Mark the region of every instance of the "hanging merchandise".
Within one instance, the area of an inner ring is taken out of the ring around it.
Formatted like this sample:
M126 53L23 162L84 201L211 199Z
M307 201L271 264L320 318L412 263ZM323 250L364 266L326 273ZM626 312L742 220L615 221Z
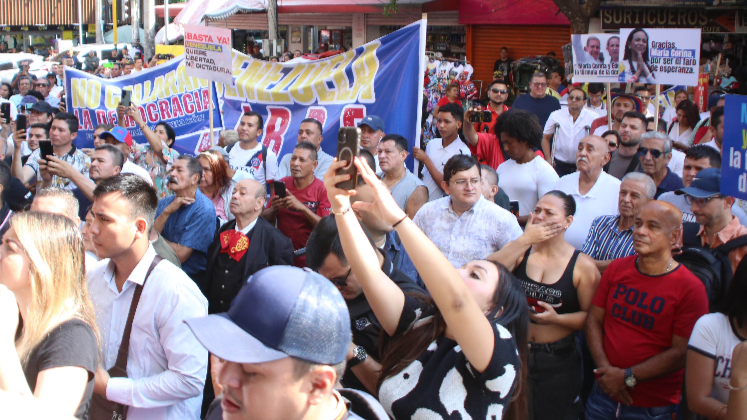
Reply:
M436 119L432 114L438 103L445 95L447 86L455 83L458 87L457 98L465 110L471 107L479 98L479 92L471 78L474 68L464 60L444 59L442 53L438 52L431 55L426 55L427 60L424 81L424 98L426 102L426 109L429 115L426 121L423 133L425 143L436 137Z

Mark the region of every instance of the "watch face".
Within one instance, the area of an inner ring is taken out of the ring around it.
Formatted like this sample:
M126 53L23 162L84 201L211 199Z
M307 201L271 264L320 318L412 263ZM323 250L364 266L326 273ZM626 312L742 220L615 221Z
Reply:
M628 387L634 387L637 383L637 381L635 377L633 376L629 376L625 378L625 382Z

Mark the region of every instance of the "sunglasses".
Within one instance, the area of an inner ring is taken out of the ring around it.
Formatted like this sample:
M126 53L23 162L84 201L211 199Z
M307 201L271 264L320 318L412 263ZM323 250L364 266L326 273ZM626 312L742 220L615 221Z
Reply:
M637 155L640 159L650 152L651 156L655 159L657 159L661 157L664 153L663 151L656 149L651 149L643 147L639 147L637 151Z
M345 276L340 281L339 277L331 279L329 279L332 284L336 286L343 287L347 286L347 280L352 272L352 268L350 268Z
M547 87L548 84L546 83L530 83L534 86L539 87Z
M570 101L582 101L585 99L581 96L569 96L568 99Z
M34 85L37 87L49 87L49 84L45 84L39 83Z
M501 89L491 89L491 92L497 94L507 94L508 92L507 90Z
M618 144L615 142L609 142L609 147L613 148L617 148Z

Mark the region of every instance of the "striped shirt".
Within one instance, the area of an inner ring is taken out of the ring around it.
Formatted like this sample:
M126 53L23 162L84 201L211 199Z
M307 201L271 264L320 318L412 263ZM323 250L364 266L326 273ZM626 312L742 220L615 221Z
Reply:
M635 254L633 246L633 229L632 227L621 232L618 229L620 219L619 215L598 216L593 222L582 251L595 260L606 260L626 257Z

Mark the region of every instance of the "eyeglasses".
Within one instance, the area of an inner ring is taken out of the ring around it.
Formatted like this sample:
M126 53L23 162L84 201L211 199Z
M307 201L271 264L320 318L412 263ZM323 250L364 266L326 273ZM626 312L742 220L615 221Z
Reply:
M568 100L571 101L582 101L585 99L581 96L568 96Z
M507 94L508 92L508 90L502 89L491 89L491 92L495 94Z
M535 82L531 83L533 86L538 87L543 87L541 88L547 87L548 84L546 83L533 83Z
M615 148L619 145L615 142L609 142L609 147L614 148Z
M338 277L331 279L329 279L332 284L336 286L343 287L347 286L347 280L349 277L352 271L352 266L348 271L347 273L341 281L339 277Z
M639 147L637 151L637 155L640 159L650 152L652 158L657 159L661 157L664 153L663 151L656 149L651 149L643 147Z
M38 83L34 85L37 87L49 87L49 84Z
M693 197L689 195L685 195L685 200L687 204L691 205L694 203L699 207L703 207L708 204L709 201L713 199L720 198L724 198L724 196L722 195L715 195L710 197L702 198Z
M453 181L453 184L459 188L462 189L466 187L468 182L469 183L474 186L476 186L480 184L482 179L478 178L474 178L470 180L464 179L460 179Z

